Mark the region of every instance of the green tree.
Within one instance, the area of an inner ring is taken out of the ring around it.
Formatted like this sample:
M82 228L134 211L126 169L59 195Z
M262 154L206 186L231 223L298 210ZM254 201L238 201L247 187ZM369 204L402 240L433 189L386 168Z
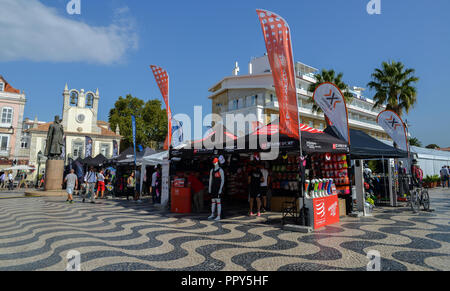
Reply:
M133 145L132 128L131 116L134 115L136 119L136 143L141 145L144 147L155 147L155 143L164 142L167 132L167 119L166 110L161 108L161 101L157 100L144 101L131 95L127 95L126 98L120 97L116 102L114 108L111 109L109 115L109 122L112 128L116 128L117 124L123 137L120 148L125 149Z
M440 149L440 147L436 144L429 144L431 145L427 145L426 148L429 149Z
M414 137L413 138L409 138L409 142L410 146L413 146L422 147L422 144L419 139L418 139Z
M378 107L382 105L386 105L388 110L391 110L395 112L400 116L402 116L404 111L408 114L411 108L413 108L417 101L417 90L414 84L420 80L414 76L415 70L410 68L405 69L405 65L400 62L391 61L391 63L383 62L381 68L377 68L372 75L372 81L368 83L368 87L376 91L374 98L375 103L374 108Z
M322 69L322 71L314 76L318 82L310 85L308 89L309 92L313 93L319 85L325 82L329 82L334 84L340 89L344 96L345 102L349 103L354 96L348 91L348 85L344 83L342 79L343 77L343 73L336 74L335 70L330 70ZM308 98L308 103L313 104L312 109L312 113L324 113L321 109L313 100L312 96Z

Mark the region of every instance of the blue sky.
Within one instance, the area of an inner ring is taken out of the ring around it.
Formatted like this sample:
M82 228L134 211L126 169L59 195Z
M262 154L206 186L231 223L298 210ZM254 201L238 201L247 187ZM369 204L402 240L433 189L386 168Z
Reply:
M450 92L446 87L450 82L450 17L450 0L381 0L382 15L369 15L366 11L367 0L266 1L262 0L203 1L81 0L82 6L81 15L67 15L66 8L67 0L0 0L1 7L0 16L0 73L16 87L25 90L28 98L24 116L46 121L62 111L62 91L66 82L73 88L91 90L99 88L101 96L100 119L107 120L109 111L118 97L130 94L146 100L161 97L148 65L155 64L167 69L171 78L171 106L174 113L193 114L193 105L202 105L206 114L211 108L207 90L226 75L230 75L236 60L240 63L241 73L247 73L247 64L251 57L261 55L266 51L255 8L262 8L278 13L288 21L293 34L294 59L320 69L325 68L344 73L344 81L351 85L366 87L374 68L379 67L382 61L395 60L415 69L420 81L418 85L418 103L407 118L411 125L412 135L417 137L425 144L436 143L441 146L450 146ZM372 97L373 92L366 92L367 97Z

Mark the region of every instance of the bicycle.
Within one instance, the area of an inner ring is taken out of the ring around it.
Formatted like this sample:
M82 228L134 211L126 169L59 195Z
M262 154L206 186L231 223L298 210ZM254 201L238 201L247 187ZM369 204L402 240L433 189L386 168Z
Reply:
M414 187L409 196L409 200L408 202L413 212L416 213L420 211L420 208L422 205L425 211L429 211L430 209L430 200L428 190L424 188L421 186L417 187Z

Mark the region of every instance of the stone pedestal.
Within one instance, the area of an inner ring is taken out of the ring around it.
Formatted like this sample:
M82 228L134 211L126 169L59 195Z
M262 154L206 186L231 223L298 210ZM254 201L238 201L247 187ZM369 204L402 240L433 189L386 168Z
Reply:
M64 160L47 160L46 164L45 181L45 191L53 191L62 190L63 177L64 173Z

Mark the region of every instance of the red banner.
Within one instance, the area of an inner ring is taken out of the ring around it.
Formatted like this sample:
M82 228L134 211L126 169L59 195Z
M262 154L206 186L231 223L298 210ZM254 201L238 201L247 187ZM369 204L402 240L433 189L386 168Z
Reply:
M317 198L313 199L314 219L314 229L316 229L337 223L340 221L339 214L339 210L338 195L334 195L321 198Z
M168 122L168 134L164 144L164 150L168 150L172 140L172 115L171 110L169 104L169 78L168 74L165 70L160 67L152 65L150 67L154 75L156 81L163 97L166 107Z
M262 10L257 10L258 15L264 35L269 61L272 71L276 93L279 102L280 120L280 133L296 138L300 139L299 134L299 117L296 87L296 80L291 40L289 27L286 21L278 15L268 11Z

